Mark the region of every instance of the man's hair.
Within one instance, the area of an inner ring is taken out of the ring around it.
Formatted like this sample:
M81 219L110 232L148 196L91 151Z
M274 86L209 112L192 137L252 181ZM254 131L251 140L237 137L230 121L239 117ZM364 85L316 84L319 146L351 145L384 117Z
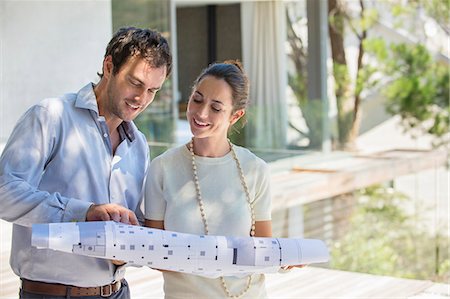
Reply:
M105 57L110 56L112 57L113 69L113 74L117 74L120 69L131 57L138 56L146 60L152 68L158 68L166 66L166 78L170 75L172 68L172 57L167 40L157 31L149 29L143 29L132 27L125 27L119 29L113 36L106 49ZM97 74L102 77L102 72Z

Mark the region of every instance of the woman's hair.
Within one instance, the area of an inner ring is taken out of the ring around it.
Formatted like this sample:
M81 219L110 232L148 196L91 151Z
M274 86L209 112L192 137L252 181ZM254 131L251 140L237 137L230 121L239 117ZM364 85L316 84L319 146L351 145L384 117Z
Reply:
M132 27L125 27L119 29L114 35L107 46L104 57L111 56L113 65L113 73L116 74L125 63L132 57L137 56L141 57L147 61L151 67L158 68L166 66L166 78L170 75L172 67L172 57L167 40L158 32L150 29L143 29ZM99 74L100 78L104 74Z
M247 75L244 72L243 68L241 64L238 60L227 60L221 63L214 63L205 68L195 81L193 86L195 87L207 76L212 76L218 79L223 79L232 88L233 112L242 109L244 109L248 106L249 84Z

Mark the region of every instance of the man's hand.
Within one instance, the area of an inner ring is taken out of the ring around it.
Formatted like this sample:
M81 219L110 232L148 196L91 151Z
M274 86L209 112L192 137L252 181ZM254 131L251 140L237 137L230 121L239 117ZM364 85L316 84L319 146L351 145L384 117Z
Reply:
M95 205L95 204L90 206L87 212L86 217L86 221L107 221L112 220L117 222L121 222L127 224L136 225L140 225L134 212L120 205L116 204L105 204Z

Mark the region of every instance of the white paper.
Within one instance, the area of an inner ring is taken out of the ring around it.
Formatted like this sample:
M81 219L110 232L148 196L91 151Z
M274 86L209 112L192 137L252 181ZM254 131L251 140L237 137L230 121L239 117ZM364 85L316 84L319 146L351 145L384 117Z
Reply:
M40 249L49 249L93 257L124 261L132 265L147 266L153 268L193 274L210 277L229 276L240 276L245 274L275 272L282 266L307 264L327 262L330 256L324 241L313 239L283 238L231 237L207 235L195 235L130 225L109 221L99 221L97 222L78 222L39 224L34 224L32 228L32 245Z

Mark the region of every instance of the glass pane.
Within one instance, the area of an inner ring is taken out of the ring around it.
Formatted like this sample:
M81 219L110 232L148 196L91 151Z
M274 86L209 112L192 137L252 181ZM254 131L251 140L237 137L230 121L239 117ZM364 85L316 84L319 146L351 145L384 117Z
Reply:
M306 5L306 0L300 1L286 2L287 59L288 83L288 117L289 121L288 136L288 143L290 148L316 149L320 149L322 145L322 119L323 109L321 100L308 100L308 74L307 70L308 54L308 25Z
M164 84L162 89L158 92L154 100L151 104L135 121L140 130L145 134L151 146L151 150L152 157L156 156L166 149L166 146L158 146L158 144L172 144L174 141L175 119L174 120L172 78L170 76ZM112 12L113 32L122 27L131 26L142 28L150 28L159 31L170 42L170 1L164 0L129 0L125 1L119 0L112 0Z

